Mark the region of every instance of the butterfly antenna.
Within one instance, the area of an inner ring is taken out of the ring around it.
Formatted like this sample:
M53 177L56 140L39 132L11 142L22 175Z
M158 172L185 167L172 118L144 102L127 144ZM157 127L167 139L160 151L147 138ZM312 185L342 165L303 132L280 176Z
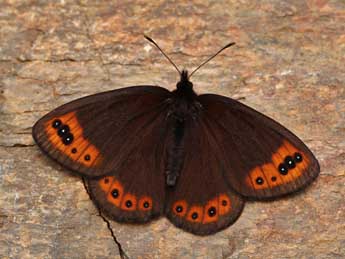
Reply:
M158 48L162 54L166 57L169 62L173 65L180 75L181 75L181 72L175 64L164 52L153 39L145 35L144 36L144 37Z
M232 42L228 44L222 48L220 50L210 57L205 61L202 63L195 69L193 71L189 76L188 79L191 78L192 75L203 66L207 63L214 58L224 50L236 44L234 43L236 42Z

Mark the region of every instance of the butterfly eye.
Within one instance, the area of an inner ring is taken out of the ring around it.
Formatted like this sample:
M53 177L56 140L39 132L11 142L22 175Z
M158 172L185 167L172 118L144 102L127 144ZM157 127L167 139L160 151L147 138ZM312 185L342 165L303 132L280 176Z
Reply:
M272 182L274 182L278 179L274 176L272 176L271 179Z
M88 154L84 156L84 160L86 161L90 161L91 158L89 154Z
M76 148L72 148L71 152L74 154L77 153L77 149Z
M222 200L222 203L221 203L223 207L227 206L228 202L226 200Z

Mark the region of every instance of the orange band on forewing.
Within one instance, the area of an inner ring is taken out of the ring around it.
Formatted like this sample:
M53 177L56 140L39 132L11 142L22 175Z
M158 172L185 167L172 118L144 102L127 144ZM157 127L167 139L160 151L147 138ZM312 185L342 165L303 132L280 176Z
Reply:
M302 174L304 170L304 169L301 168L300 164L296 165L296 167L292 169L289 169L289 173L285 176L287 176L291 178L291 181L293 181L300 177ZM288 145L292 147L293 146L286 142L285 141L280 149L285 151L288 155L293 156L296 151L297 153L297 149L293 148L290 152L290 149L287 148L287 144Z
M286 183L292 182L299 178L308 167L309 165L309 161L306 155L301 151L296 148L290 143L284 140L282 144L278 149L271 157L271 163L267 163L260 166L255 167L248 175L245 180L246 184L250 187L256 190L271 188L282 185ZM295 163L295 168L289 168L287 174L283 175L279 172L279 165L284 163L284 159L288 156L294 157L294 154L298 152L301 154L303 159L301 163ZM265 181L260 184L255 181L260 177Z
M62 142L59 136L55 133L57 135L52 135L50 139L49 140L50 142L54 147L62 152L64 152L66 149L66 147Z
M74 116L75 116L75 112L71 112L64 115L59 117L60 118L54 118L50 120L45 123L45 129L47 134L53 136L57 136L56 131L56 129L52 127L52 122L56 119L60 119L62 123L63 124L64 124L68 121Z
M256 167L251 171L246 179L246 181L247 185L252 187L257 190L270 188L266 180L266 178L262 170L261 171L261 167L257 166L259 167ZM261 177L263 181L262 184L258 184L257 185L256 180Z
M273 187L283 184L284 182L282 178L277 169L279 167L276 167L272 164L264 164L261 168L262 172L264 172L266 176L266 178L269 182L269 184L272 188ZM275 177L275 181L272 180L273 177Z
M78 161L79 158L83 156L82 155L85 149L88 147L89 143L86 141L85 141L83 137L78 137L80 138L75 139L73 143L72 142L73 147L77 148L77 152L76 153L72 153L72 149L74 148L69 148L70 153L69 151L70 156L74 161Z
M63 124L67 124L69 126L70 130L73 134L75 138L76 139L82 136L83 132L82 128L78 122L77 117L76 119L76 115L73 111L73 116L71 116L69 120L65 123Z
M72 160L83 165L88 167L95 166L99 165L102 161L102 157L98 149L90 142L83 136L83 129L78 120L75 112L71 112L64 115L54 118L50 120L45 123L45 131L47 135L49 142L58 150L67 156ZM57 133L57 129L53 128L52 123L57 119L61 120L63 125L67 125L70 129L71 134L73 134L73 141L69 145L65 145L60 138Z
M284 162L284 156L279 153L280 149L278 149L278 151L272 155L272 163L275 168L275 172L279 173L279 172L278 168L280 164ZM282 176L284 184L285 183L287 183L293 181L293 179L291 175L289 174Z
M302 154L303 158L302 162L300 163L298 168L303 171L304 170L308 168L310 162L309 161L308 157L302 152L298 150L293 146L289 143L285 141L283 142L285 143L283 143L287 150L289 150L290 153L293 154L297 152Z

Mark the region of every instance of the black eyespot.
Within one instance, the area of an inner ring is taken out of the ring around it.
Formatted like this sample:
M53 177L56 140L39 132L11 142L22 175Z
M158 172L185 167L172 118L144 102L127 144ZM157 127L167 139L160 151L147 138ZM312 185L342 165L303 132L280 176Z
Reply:
M256 182L258 185L262 185L264 182L264 181L262 177L258 177L256 178Z
M112 197L116 199L117 197L118 199L119 193L118 189L113 189L111 193L112 196L114 196Z
M292 157L290 156L286 156L285 161L284 159L285 166L286 164L288 168L291 169L295 168L296 166L294 161Z
M282 163L278 166L279 173L283 175L287 175L288 171L288 169L286 165Z
M199 213L196 212L192 213L191 217L193 218L191 219L195 219L194 220L198 218L198 214Z
M132 207L133 203L132 205L132 201L128 200L127 200L125 204L127 208L128 208Z
M297 152L294 154L294 161L297 163L299 163L303 161L303 158L301 154Z
M175 210L177 213L181 213L183 211L183 207L181 206L176 206Z
M84 160L89 161L91 158L89 154L88 154L84 156Z
M210 207L208 210L208 214L211 218L212 217L216 215L216 208L214 207Z
M74 154L77 153L77 149L76 148L72 148L71 152Z
M107 184L109 183L109 179L108 178L104 178L104 183Z
M278 179L274 176L272 176L271 179L272 182L274 182Z
M226 200L222 200L222 206L227 206L227 204L228 204Z
M60 127L61 123L62 124L61 120L57 119L53 121L52 126L53 128L58 129L56 128Z
M149 208L150 205L149 202L145 201L147 202L144 202L143 207L145 208Z
M68 125L64 125L60 127L57 132L60 137L62 137L71 131L70 130L70 129Z
M73 135L74 134L68 133L64 136L63 135L62 142L66 145L68 145L72 143L74 138Z

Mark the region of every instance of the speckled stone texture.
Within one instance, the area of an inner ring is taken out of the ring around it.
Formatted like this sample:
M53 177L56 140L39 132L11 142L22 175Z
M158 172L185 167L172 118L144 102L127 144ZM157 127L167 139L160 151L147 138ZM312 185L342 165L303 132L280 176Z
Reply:
M225 1L27 1L1 0L0 5L0 202L0 258L119 258L119 251L107 227L87 195L80 179L43 155L31 138L31 127L41 116L58 106L81 96L131 85L154 84L173 89L178 78L176 71L151 44L143 38L143 32L153 37L179 66L192 69L228 42L235 41L237 45L226 51L193 76L194 87L199 93L210 92L238 98L246 104L272 117L296 133L314 152L321 165L321 173L317 181L303 192L274 202L248 202L239 220L226 230L212 236L197 237L176 228L166 219L162 218L146 225L133 226L111 222L114 234L129 258L345 258L345 252L345 11L344 0Z

